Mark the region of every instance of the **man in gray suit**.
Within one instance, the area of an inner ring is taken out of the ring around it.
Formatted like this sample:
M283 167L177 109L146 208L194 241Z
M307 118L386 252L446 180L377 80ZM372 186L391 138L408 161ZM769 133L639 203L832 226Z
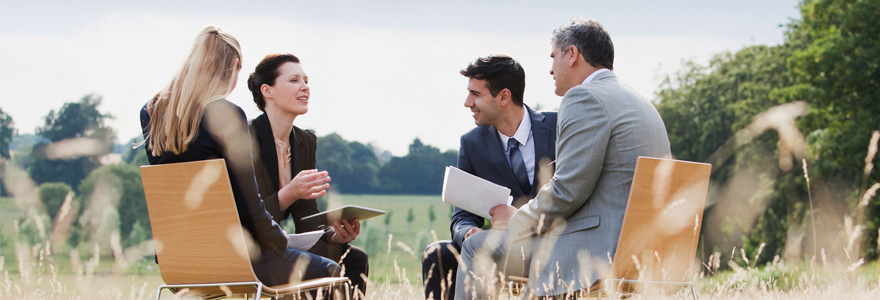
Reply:
M558 114L556 153L557 157L555 174L530 202L518 209L510 206L497 206L491 210L493 229L475 234L463 243L455 295L457 299L484 299L492 296L497 273L529 277L529 292L533 297L556 296L589 288L600 276L598 270L607 266L616 249L636 162L639 156L666 157L671 156L667 134L662 120L653 105L629 88L621 84L613 72L613 45L609 35L597 21L578 18L554 30L551 73L556 83L556 94L563 97Z

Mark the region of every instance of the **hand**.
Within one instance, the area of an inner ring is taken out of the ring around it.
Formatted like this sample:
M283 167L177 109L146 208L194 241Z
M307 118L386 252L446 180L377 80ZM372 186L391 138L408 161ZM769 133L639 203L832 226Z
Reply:
M501 204L503 205L498 205L490 209L489 213L492 218L492 222L491 223L492 229L501 230L507 230L507 224L509 220L516 211L517 210L514 206L506 205Z
M285 210L298 199L315 199L325 195L329 185L330 178L327 171L317 171L315 168L310 170L304 170L297 174L291 181L280 190L278 194L281 210Z
M351 223L346 220L342 220L341 226L338 222L333 222L333 227L335 228L335 232L331 239L332 242L342 244L349 243L355 239L359 235L360 229L360 224L358 219L354 219Z
M473 227L468 230L464 236L463 241L467 239L470 236L476 233L483 231L481 228L477 227Z

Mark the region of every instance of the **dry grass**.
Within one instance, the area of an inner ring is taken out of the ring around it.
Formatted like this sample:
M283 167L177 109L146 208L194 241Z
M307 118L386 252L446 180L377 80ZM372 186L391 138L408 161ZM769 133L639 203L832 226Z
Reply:
M155 270L146 270L147 275L133 275L132 267L142 271L144 254L154 253L148 244L122 250L119 244L118 229L108 231L109 240L104 245L91 241L78 249L68 249L51 241L64 241L67 235L43 215L42 205L34 194L35 187L23 171L7 164L3 176L15 200L0 201L0 214L3 218L5 242L0 252L0 299L149 299L155 297L155 289L163 282ZM831 247L815 246L824 237L815 238L807 245L813 249L807 260L777 257L762 267L755 264L757 256L749 259L741 249L733 248L728 261L722 261L720 252L710 256L707 261L695 262L704 271L693 278L701 299L880 299L880 267L876 262L867 264L857 255L864 226L864 208L871 201L875 201L880 184L867 182L880 135L880 131L875 131L871 139L863 180L855 210L832 216L843 220L844 227L831 229L844 239L843 243L831 242ZM382 276L373 276L374 282L368 280L368 299L423 299L423 287L419 278L420 266L417 262L421 249L410 233L406 238L388 237L383 259L375 260L372 268L384 270ZM751 130L762 132L768 128L776 129L785 141L779 145L787 157L780 157L779 169L791 170L790 160L803 161L804 173L809 174L803 154L803 139L799 132L790 132L789 122L783 118L785 126L756 126ZM640 299L689 298L689 294L682 292L664 297L650 291L634 296ZM715 153L723 158L749 139L739 139L730 143L731 149ZM95 218L96 228L107 230L102 218ZM844 260L830 254L826 257L826 249L830 252L845 253ZM803 230L816 236L815 221L810 220L811 230ZM512 298L503 290L499 298ZM39 236L27 236L34 228ZM29 232L22 229L27 223L32 228ZM10 215L10 205L17 213ZM116 209L111 206L102 206L103 209Z

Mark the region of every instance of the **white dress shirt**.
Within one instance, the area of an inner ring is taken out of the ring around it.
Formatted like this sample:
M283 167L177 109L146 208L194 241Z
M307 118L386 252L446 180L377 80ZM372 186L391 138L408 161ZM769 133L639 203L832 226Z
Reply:
M527 109L523 106L524 115L521 122L513 136L520 144L519 148L521 152L527 172L530 184L534 182L535 166L535 146L533 136L531 129L531 119ZM510 166L510 150L508 146L508 141L511 137L506 136L496 129L498 133L504 152Z
M602 68L602 69L597 70L587 77L582 84L586 84L589 83L598 75L605 72L609 72L610 70L606 68Z

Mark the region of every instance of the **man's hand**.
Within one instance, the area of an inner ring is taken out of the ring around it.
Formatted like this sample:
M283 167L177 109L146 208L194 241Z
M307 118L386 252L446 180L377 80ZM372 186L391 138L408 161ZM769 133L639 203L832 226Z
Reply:
M517 210L515 207L508 205L498 205L490 209L489 213L492 218L492 222L491 223L492 229L499 230L507 230L507 224L509 220L516 211Z
M329 187L330 178L327 171L317 171L315 168L310 170L304 170L299 173L286 185L278 192L279 204L282 211L287 209L291 205L298 199L316 199L326 194L326 191Z
M477 227L472 227L474 228L471 228L466 232L464 236L463 241L467 239L470 236L476 233L483 231L481 228Z
M332 242L340 244L350 243L352 241L359 235L360 229L360 224L358 219L354 219L350 224L347 220L343 220L341 225L337 222L332 223L334 228L335 228L335 232L331 239Z

